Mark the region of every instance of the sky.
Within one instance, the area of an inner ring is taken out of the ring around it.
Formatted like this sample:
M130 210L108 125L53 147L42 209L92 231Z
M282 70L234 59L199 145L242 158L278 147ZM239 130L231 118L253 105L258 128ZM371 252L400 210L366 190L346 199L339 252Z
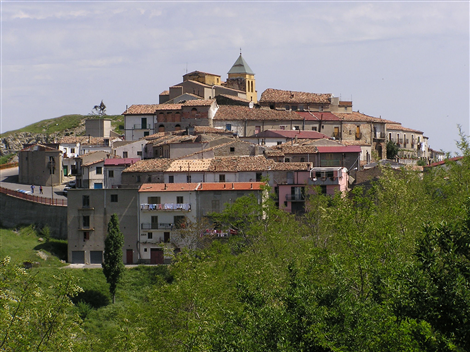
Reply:
M121 114L131 104L156 104L161 92L182 81L182 74L197 70L221 75L222 81L240 53L255 73L258 100L265 89L271 88L316 93L330 93L353 102L353 110L369 115L399 122L406 127L423 131L433 149L454 153L458 151L454 142L459 139L457 124L461 125L464 133L469 134L469 1L463 1L92 1L7 1L1 0L1 87L0 132L17 129L41 120L69 114L89 114L94 106L104 100L108 114Z

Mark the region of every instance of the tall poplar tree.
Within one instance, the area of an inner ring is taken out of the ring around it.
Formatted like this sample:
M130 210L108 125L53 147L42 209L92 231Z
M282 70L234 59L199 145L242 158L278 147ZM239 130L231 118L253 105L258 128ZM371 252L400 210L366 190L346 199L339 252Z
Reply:
M117 285L121 278L124 270L123 255L122 250L124 242L123 234L120 230L119 221L117 215L113 214L108 224L108 234L105 241L105 245L104 260L102 264L103 272L110 287L109 289L113 299L113 303L115 303L115 296Z

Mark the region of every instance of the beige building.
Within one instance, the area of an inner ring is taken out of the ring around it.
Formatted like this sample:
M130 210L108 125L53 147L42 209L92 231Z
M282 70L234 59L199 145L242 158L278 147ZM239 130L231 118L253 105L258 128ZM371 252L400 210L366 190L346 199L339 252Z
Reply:
M40 144L35 144L21 150L18 154L19 172L19 183L46 186L59 185L63 183L62 155L62 151Z
M120 229L124 236L123 260L125 264L138 263L138 250L137 245L138 239L139 213L138 194L137 189L73 189L68 191L67 224L68 254L68 263L90 263L99 264L103 261L104 243L107 233L107 227L112 215L117 214L119 219Z

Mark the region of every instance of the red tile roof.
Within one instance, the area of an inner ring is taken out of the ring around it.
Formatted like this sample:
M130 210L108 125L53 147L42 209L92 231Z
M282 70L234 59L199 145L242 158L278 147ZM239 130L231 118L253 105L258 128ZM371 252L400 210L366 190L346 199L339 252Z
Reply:
M266 184L262 182L225 182L215 183L209 182L207 183L150 183L142 184L140 188L139 187L139 192L161 192L196 191L231 191L254 190L259 191Z
M243 106L227 105L221 105L214 116L214 120L298 120L300 121L304 119L292 111L280 111L268 109L251 108Z
M139 192L166 192L187 191L195 191L199 183L145 183L140 186Z
M318 121L340 121L340 118L334 114L330 112L311 112Z
M329 104L331 101L332 94L321 94L311 93L292 91L273 89L269 88L264 91L261 96L260 103L268 103L272 102L282 104L282 103L307 104L311 103L322 104Z
M125 173L130 172L128 173L135 172L158 172L158 171L162 172L166 170L173 160L169 159L149 159L147 160L143 160L139 161L127 168L123 172Z
M159 104L138 104L136 105L132 105L128 108L126 110L122 115L129 115L154 114L156 109Z

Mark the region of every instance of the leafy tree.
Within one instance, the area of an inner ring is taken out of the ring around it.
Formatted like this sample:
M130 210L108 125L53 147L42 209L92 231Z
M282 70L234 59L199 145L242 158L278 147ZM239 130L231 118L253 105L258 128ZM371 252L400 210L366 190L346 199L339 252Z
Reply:
M115 302L115 296L117 285L120 280L125 269L123 261L123 254L122 250L124 242L123 234L120 230L118 218L116 214L113 214L108 224L108 234L105 241L105 245L104 260L102 264L103 272L110 287L110 291L114 304Z
M32 275L27 271L9 262L11 258L7 257L0 261L0 313L0 350L5 351L72 351L77 344L77 335L82 333L79 324L80 319L76 313L70 298L81 292L81 288L76 285L75 280L63 270L58 275L54 275L48 283L49 287L44 289L39 285L36 275Z
M390 140L390 141L387 142L386 149L387 159L394 159L398 154L399 149L398 145L394 142Z

